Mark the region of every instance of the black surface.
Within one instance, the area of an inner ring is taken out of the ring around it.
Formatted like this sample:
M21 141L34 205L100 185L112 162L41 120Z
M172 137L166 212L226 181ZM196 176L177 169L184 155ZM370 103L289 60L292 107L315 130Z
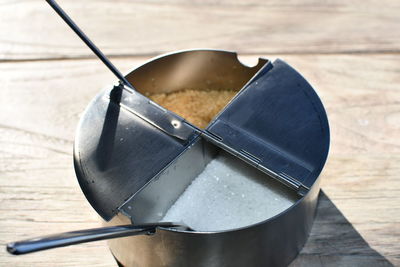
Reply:
M286 63L279 59L265 66L257 75L210 125L207 131L221 138L224 144L240 153L244 151L252 156L258 164L276 174L282 179L286 179L302 186L301 190L309 190L319 175L325 163L329 148L329 129L328 120L323 106L317 94L305 79Z

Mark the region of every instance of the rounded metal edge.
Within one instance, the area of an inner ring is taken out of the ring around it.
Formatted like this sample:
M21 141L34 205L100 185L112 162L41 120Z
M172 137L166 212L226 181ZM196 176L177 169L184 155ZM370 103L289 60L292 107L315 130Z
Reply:
M82 116L79 121L75 133L75 137L73 147L73 160L74 170L79 184L82 192L89 203L92 207L103 219L107 221L111 220L113 216L105 212L97 206L94 200L89 196L89 192L85 190L84 180L82 177L86 176L83 165L81 164L79 151L78 146L78 141L82 139L80 137L79 139L81 126L84 121L84 116ZM86 107L82 114L86 114L91 107L93 106L97 99L102 97L108 89L104 89L97 93L96 95L89 103Z
M242 63L242 62L238 57L238 53L234 51L220 49L210 48L192 48L190 49L185 49L173 51L158 55L149 59L137 66L132 68L126 72L124 72L124 76L126 77L127 76L133 72L146 65L162 58L173 56L179 54L193 52L219 52L232 55L233 56L237 58L237 60L242 66L250 69L257 68L262 61L262 57L258 59L258 63L254 66L250 67Z
M327 113L321 99L318 94L314 86L312 86L308 80L299 72L293 67L284 61L284 60L278 59L276 61L280 61L284 63L293 71L300 77L302 78L305 83L310 86L302 88L303 90L306 89L309 98L313 105L317 110L318 115L320 118L321 128L327 132L325 134L326 140L324 140L324 154L322 155L318 169L314 171L314 182L319 178L324 166L325 166L329 154L330 146L330 129L328 117Z

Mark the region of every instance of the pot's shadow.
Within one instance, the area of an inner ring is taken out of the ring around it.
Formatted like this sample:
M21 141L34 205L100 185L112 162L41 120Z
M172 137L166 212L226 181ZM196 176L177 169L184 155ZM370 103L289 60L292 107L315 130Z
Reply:
M290 267L335 266L346 266L353 267L360 266L364 267L395 266L386 259L386 258L370 247L366 241L361 236L327 196L322 190L319 196L319 200L316 217L309 237L304 247L296 259L291 263Z

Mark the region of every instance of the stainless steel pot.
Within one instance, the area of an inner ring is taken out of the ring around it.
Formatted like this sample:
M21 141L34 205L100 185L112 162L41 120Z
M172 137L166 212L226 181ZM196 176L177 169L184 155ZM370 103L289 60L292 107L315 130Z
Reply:
M125 266L285 266L294 259L305 243L313 222L319 189L319 176L325 163L329 146L329 126L323 106L314 90L297 72L281 60L272 62L261 58L255 67L241 65L235 53L216 50L188 50L160 56L127 73L126 78L139 92L116 86L100 93L87 108L79 124L74 149L75 170L82 189L88 200L103 219L106 226L151 223L159 221L171 205L213 157L222 151L227 151L239 160L247 163L265 173L266 179L275 179L289 188L299 198L294 205L277 215L264 221L238 229L215 232L199 232L159 226L153 235L128 237L110 240L108 245L119 263ZM236 96L216 117L205 130L200 129L171 112L150 101L144 96L148 93L169 92L183 89L235 89L240 91Z

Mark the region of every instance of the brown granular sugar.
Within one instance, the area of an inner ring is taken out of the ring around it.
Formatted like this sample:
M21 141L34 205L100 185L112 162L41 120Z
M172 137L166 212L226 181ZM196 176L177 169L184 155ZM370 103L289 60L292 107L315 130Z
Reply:
M205 128L213 118L235 95L238 91L230 90L194 90L189 89L185 90L177 91L169 93L159 93L147 95L150 99L167 109L174 112L193 124L201 128Z

